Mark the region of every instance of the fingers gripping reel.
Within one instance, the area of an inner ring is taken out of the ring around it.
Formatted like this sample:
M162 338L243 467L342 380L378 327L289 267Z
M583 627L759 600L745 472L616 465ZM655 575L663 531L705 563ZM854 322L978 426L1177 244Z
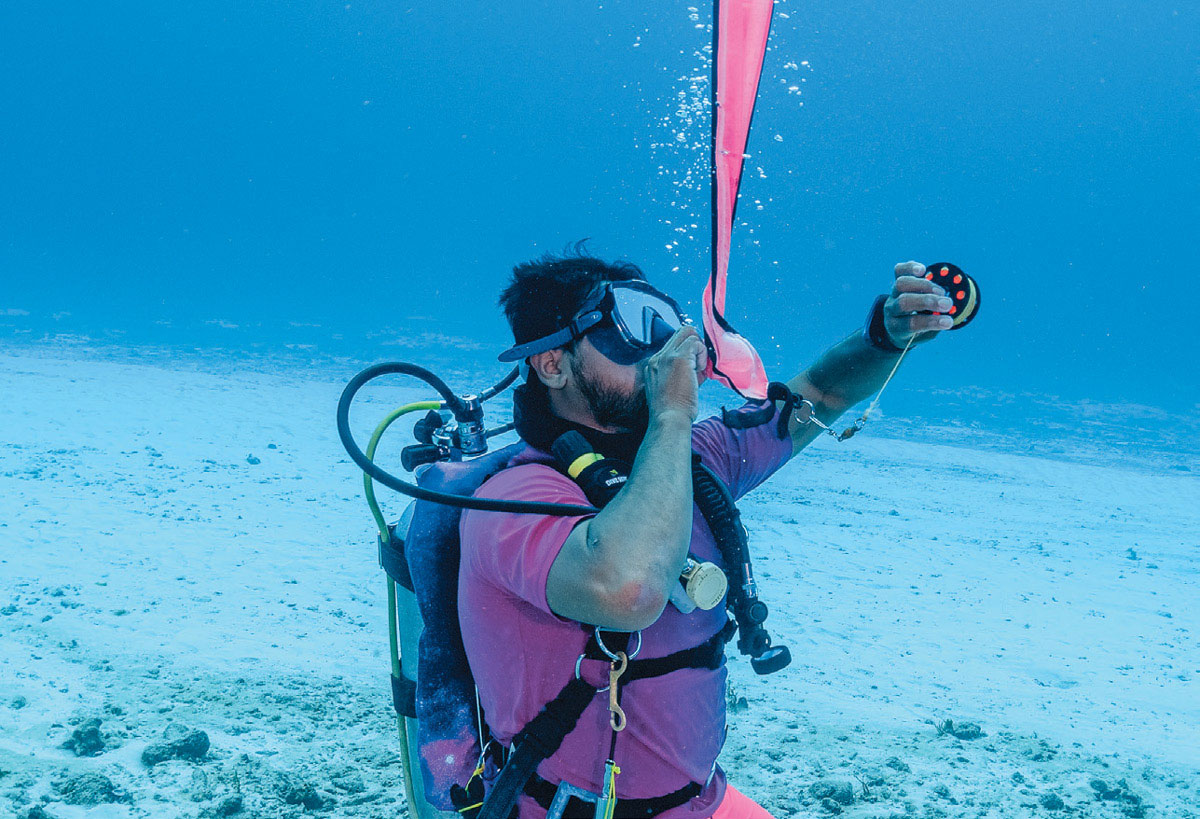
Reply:
M928 265L925 278L942 287L954 305L946 312L954 320L950 330L957 330L965 326L977 316L980 305L980 290L975 280L953 263L944 262Z
M864 428L871 413L877 409L882 395L920 333L911 337L903 348L881 347L874 342L876 325L882 330L884 296L880 296L868 318L868 325L864 333L870 337L871 343L884 350L899 352L899 357L869 406L858 419L839 433L817 417L814 404L810 400L800 399L795 405L795 420L802 425L814 424L840 442L848 440ZM981 302L980 290L976 281L956 265L947 261L927 265L924 278L939 286L953 303L945 313L953 320L949 330L956 330L966 326L978 315ZM917 311L922 315L941 315L935 311Z

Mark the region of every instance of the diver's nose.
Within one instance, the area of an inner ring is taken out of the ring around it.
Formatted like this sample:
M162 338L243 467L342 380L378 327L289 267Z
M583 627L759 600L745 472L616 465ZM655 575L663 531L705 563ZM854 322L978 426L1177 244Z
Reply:
M673 335L675 331L669 324L656 314L652 320L651 325L651 330L650 345L656 351L662 348Z

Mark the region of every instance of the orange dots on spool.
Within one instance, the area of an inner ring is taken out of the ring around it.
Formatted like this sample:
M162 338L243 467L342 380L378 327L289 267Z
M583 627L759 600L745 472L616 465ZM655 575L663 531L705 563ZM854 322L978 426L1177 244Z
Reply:
M972 321L979 313L979 290L977 282L970 275L951 262L934 262L925 266L926 272L925 278L937 284L941 289L934 288L934 293L945 296L952 306L939 312L928 311L934 315L946 315L951 317L952 321L950 329L960 329Z

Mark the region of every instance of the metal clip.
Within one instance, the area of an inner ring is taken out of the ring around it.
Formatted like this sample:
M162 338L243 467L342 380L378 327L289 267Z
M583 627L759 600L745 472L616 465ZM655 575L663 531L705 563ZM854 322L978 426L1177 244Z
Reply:
M852 426L848 427L836 436L838 441L844 441L851 438L865 426L865 416L855 421Z
M611 666L609 674L609 698L610 724L614 732L623 731L627 723L626 716L618 702L618 680L626 671L628 664L628 659L625 652L618 652Z
M848 440L864 428L869 410L865 413L850 426L839 433L818 418L815 413L815 407L812 402L807 399L802 399L795 412L794 417L800 425L814 424L826 433L840 441Z
M812 402L807 399L801 399L794 412L794 418L799 424L804 425L812 423L814 417L813 413L815 408Z

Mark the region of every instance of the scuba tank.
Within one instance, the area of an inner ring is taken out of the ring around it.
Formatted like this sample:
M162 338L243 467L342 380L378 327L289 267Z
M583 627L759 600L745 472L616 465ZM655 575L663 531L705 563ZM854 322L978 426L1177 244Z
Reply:
M391 669L390 680L402 747L401 752L407 801L412 812L420 819L450 819L458 814L437 810L426 797L424 778L412 775L411 760L419 758L418 729L415 699L417 675L418 639L424 628L424 623L413 587L405 555L405 543L416 505L414 500L406 506L398 521L388 527L389 539L379 541L380 563L387 576L388 585L389 638L391 650Z

